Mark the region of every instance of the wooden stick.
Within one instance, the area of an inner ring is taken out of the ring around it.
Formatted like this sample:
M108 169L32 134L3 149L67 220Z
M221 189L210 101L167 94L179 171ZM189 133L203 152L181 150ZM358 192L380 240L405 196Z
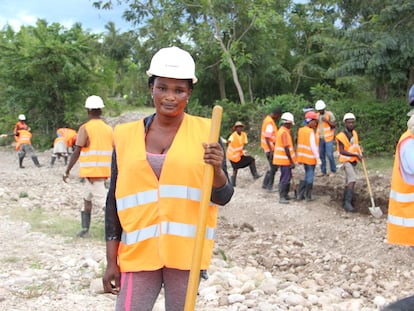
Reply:
M206 165L204 173L204 178L202 188L200 210L197 228L194 250L193 251L192 263L189 278L184 311L194 311L196 299L198 288L200 275L200 271L206 228L206 222L208 210L210 204L210 200L214 173L214 169L212 165ZM218 142L219 137L222 114L222 106L214 106L212 114L212 121L208 143Z

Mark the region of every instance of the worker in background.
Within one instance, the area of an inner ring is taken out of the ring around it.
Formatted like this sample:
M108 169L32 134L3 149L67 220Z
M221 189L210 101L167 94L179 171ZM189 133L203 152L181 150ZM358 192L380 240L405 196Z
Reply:
M281 115L282 125L276 135L276 139L274 152L273 159L273 164L278 166L280 168L279 195L279 203L288 204L290 199L291 199L288 195L290 188L290 184L292 176L292 170L295 166L296 160L296 156L294 151L292 137L290 131L291 128L294 123L294 116L290 112L286 112Z
M231 177L231 182L234 188L236 184L237 173L238 169L244 168L248 166L252 175L255 180L261 177L257 172L257 170L255 162L255 158L246 154L245 146L248 142L247 135L243 130L244 129L244 125L241 121L237 121L233 126L233 132L227 140L227 144L228 144L226 153L229 160L233 169L233 174Z
M345 173L345 184L343 208L348 212L356 212L352 204L352 201L354 193L354 188L357 178L355 167L362 157L361 148L359 145L359 140L357 132L354 129L356 118L353 113L346 113L343 118L343 121L346 127L340 133L336 135L337 146L339 153L339 160L343 165Z
M89 236L89 230L91 221L92 201L94 197L99 208L104 208L107 191L105 186L105 182L110 176L112 150L113 150L113 129L101 119L102 109L104 105L103 101L99 96L93 95L87 98L85 104L87 111L89 120L80 127L77 134L77 139L74 148L62 180L66 183L71 170L79 158L80 162L80 177L85 178L83 199L84 203L81 212L81 221L82 229L77 236L84 238Z
M63 127L65 128L58 128L57 131L57 136L60 137L64 137L68 150L68 154L72 153L74 144L76 143L77 135L77 133L75 129L69 128Z
M53 145L53 149L50 163L50 167L53 167L57 157L59 160L61 156L62 158L63 156L65 166L67 165L68 155L68 149L66 141L66 137L59 136L55 138Z
M414 242L414 227L413 223L414 215L414 84L410 89L408 96L408 104L412 110L408 114L410 117L407 123L407 130L401 136L397 144L393 169L389 202L388 210L387 231L387 239L388 243L410 246L413 250Z
M319 140L315 133L315 129L318 124L318 115L312 111L308 111L305 115L305 125L298 130L297 147L297 155L298 163L304 165L305 175L304 180L301 180L299 184L298 199L299 200L313 201L312 192L314 179L315 167L320 160L319 157L319 147L318 149Z
M24 130L31 131L31 128L27 125L26 121L26 117L24 114L20 114L18 117L18 121L15 125L13 133L14 133L15 140L17 143L18 137L18 131L20 130Z
M321 176L327 176L327 167L326 158L328 158L331 174L336 174L336 166L334 156L333 154L334 150L334 143L336 122L334 114L330 111L327 111L325 102L322 100L318 100L315 105L315 110L318 111L318 120L317 135L319 138L319 151L321 162Z
M15 136L17 140L16 143L16 151L18 152L19 168L24 168L23 163L23 161L26 155L30 156L32 160L36 167L41 167L41 166L36 155L33 147L31 143L32 133L27 129L20 129L19 131L18 129L16 136Z
M276 122L279 120L282 113L282 109L280 107L276 107L271 114L266 116L262 122L261 133L261 147L264 151L269 164L269 168L265 175L262 186L262 188L269 191L273 191L274 178L278 168L277 165L273 165L273 157L276 138L276 134L278 130Z

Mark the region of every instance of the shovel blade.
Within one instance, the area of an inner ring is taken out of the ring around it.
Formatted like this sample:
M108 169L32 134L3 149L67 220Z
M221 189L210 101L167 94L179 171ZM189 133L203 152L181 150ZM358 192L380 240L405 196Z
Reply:
M370 207L369 210L372 216L376 217L374 218L379 218L383 215L382 210L378 207L373 206L375 207Z

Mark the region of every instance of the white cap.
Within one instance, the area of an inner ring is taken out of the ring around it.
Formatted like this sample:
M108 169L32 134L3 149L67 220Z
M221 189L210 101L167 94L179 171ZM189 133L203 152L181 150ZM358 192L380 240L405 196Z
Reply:
M293 114L289 112L286 112L282 114L281 119L283 123L292 123L294 126L295 122L294 124L294 118Z
M322 100L318 100L315 104L315 110L322 110L326 108L326 105L324 101Z
M344 122L349 119L357 120L356 119L356 118L354 114L352 113L346 113L343 118L343 122Z
M92 95L87 98L85 102L85 108L90 109L99 109L104 107L104 104L102 98L98 96L94 95Z
M26 120L26 118L24 114L20 114L18 117L18 120L22 121Z
M148 76L153 76L153 75L162 77L178 79L192 79L193 83L196 83L198 80L195 75L195 65L194 61L192 57L188 52L177 47L173 47L163 48L158 51L152 58L149 70L146 72Z

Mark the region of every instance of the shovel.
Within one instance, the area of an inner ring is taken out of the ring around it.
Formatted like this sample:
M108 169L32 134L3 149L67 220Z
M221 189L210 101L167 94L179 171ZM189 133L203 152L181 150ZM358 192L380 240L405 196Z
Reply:
M382 211L379 207L375 206L375 204L371 187L367 171L364 160L361 156L361 163L363 168L367 183L369 193L371 202L371 207L369 207L369 210L372 216L376 217L374 218L379 218L383 215Z

